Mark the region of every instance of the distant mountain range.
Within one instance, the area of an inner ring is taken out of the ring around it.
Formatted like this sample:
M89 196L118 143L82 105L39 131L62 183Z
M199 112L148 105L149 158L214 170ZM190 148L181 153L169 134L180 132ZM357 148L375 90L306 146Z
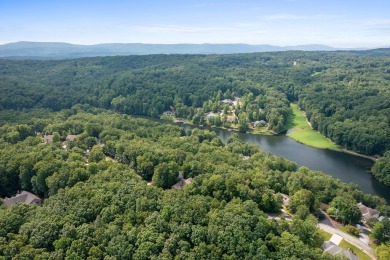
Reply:
M265 52L296 50L309 51L324 51L347 50L347 49L334 48L329 46L314 44L309 45L287 46L283 47L270 45L227 44L152 44L130 43L118 43L87 45L78 45L66 43L48 42L26 42L21 42L9 43L0 46L0 57L31 58L50 58L54 59L86 57L101 56L128 55L166 54L223 54L242 53ZM355 50L364 50L362 49L352 49Z

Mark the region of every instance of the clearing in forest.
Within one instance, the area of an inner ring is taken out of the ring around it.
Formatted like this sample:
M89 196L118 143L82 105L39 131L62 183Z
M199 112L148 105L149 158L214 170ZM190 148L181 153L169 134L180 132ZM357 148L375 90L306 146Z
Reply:
M306 119L304 112L300 110L296 104L291 104L292 112L289 116L287 126L289 130L287 134L290 137L303 144L318 148L325 149L335 150L339 151L341 150L339 146L328 139L319 132L312 129Z

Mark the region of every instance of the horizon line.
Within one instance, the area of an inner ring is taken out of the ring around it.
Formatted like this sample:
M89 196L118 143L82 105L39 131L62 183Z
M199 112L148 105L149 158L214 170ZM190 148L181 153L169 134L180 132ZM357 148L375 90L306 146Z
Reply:
M330 45L321 43L306 43L291 45L279 45L268 43L255 43L257 44L250 43L238 42L232 43L226 42L210 43L212 42L194 43L185 43L181 42L175 43L168 43L134 42L104 42L87 44L85 43L76 43L61 41L39 41L19 40L21 41L16 41L1 43L0 41L0 46L9 44L22 43L60 43L73 45L92 46L96 45L113 44L133 44L156 45L237 45L260 46L270 46L286 48L287 47L307 46L314 45L318 45L332 48L337 49L372 49L389 48L390 45L386 46L378 46L362 47L358 45L351 47L335 47L334 45Z

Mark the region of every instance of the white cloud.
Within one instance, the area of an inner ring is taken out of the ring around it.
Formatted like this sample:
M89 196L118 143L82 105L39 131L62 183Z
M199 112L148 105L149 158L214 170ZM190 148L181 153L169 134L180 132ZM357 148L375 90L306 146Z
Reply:
M151 26L134 26L134 30L142 32L163 33L203 33L222 32L231 31L231 29L226 27L195 27L189 26L169 25L155 25Z
M133 30L144 33L190 33L202 33L225 34L244 34L249 33L260 34L264 34L268 31L262 29L259 24L249 24L237 23L239 24L234 24L230 26L219 27L215 26L215 27L190 26L168 25L163 25L141 26L134 26Z
M365 22L364 26L364 30L368 31L375 35L375 34L379 35L382 34L386 35L390 34L390 19L376 19L374 20L369 20Z
M262 17L264 18L262 19L267 21L286 20L321 20L339 18L343 16L330 15L328 14L304 15L286 14L273 14L275 15L270 15Z

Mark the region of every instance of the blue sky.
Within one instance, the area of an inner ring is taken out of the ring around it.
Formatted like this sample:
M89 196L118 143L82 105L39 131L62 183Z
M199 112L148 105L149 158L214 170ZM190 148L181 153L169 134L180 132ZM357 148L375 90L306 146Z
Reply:
M49 1L39 0L0 0L0 44L19 41L67 42L81 44L111 43L115 42L130 43L138 42L145 43L232 43L269 44L283 46L305 44L324 44L336 47L381 47L390 46L390 0L272 0L208 0L152 0L136 1L112 0L108 1L98 0L53 0Z

